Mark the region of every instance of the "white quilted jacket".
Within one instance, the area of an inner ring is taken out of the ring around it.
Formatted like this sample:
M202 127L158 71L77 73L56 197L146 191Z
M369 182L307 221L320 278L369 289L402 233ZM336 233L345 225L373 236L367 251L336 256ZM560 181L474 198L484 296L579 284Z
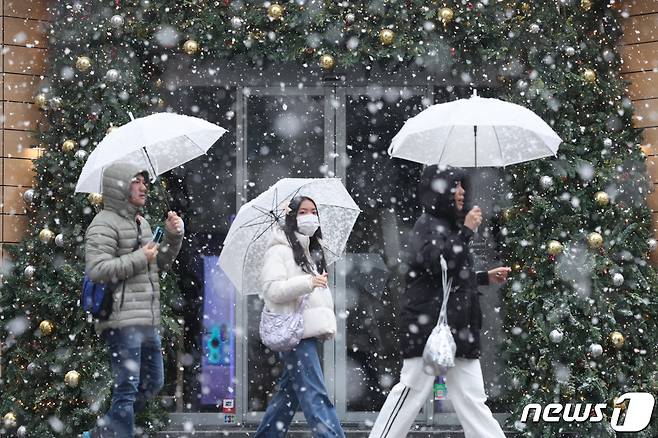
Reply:
M292 249L283 231L275 226L270 244L264 258L265 260L261 278L263 287L260 297L264 299L266 307L270 312L284 314L293 312L299 304L300 300L304 295L309 294L303 313L304 327L303 338L319 338L325 340L334 336L336 332L336 321L332 296L329 289L312 288L312 276L306 273L295 263ZM310 260L309 248L310 238L301 234L295 233Z

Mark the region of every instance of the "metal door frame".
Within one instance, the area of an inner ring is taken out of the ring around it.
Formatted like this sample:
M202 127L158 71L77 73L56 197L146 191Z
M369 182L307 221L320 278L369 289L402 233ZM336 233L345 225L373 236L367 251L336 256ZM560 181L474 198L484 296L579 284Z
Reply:
M337 318L338 323L337 338L342 341L342 345L336 347L336 375L343 377L338 383L336 391L337 396L336 403L339 418L346 423L353 423L364 424L368 422L375 422L378 412L356 411L347 412L347 403L345 378L347 371L347 347L346 343L347 329L346 318ZM371 87L365 86L343 86L336 89L336 97L340 111L335 111L336 117L336 147L335 160L347 156L346 104L348 96L366 96ZM346 314L346 284L345 277L341 275L334 275L335 309L337 315ZM425 86L395 86L391 85L381 86L384 90L401 90L405 89L411 91L411 95L424 97L433 103L434 95L434 85L430 84ZM415 423L432 424L434 421L433 417L432 400L428 399L424 406L423 411L416 418ZM339 166L335 161L336 175L348 184L345 166ZM341 258L336 264L336 272L345 272L345 261ZM451 422L442 421L442 424L450 424Z
M316 96L324 98L323 118L324 122L324 163L330 166L329 172L335 172L331 167L332 157L336 150L334 137L335 129L335 118L332 114L331 106L335 95L335 90L330 87L311 87L305 88L260 86L256 87L243 86L237 88L237 96L236 113L237 117L236 140L236 211L247 201L246 195L249 178L249 168L247 148L248 130L249 124L247 119L249 106L248 99L253 96ZM240 423L258 423L263 417L264 411L248 411L248 342L247 338L248 334L244 331L247 326L247 313L246 296L240 296L236 301L236 324L237 328L236 345L236 385L237 415ZM335 355L335 342L324 342L323 359L323 371L328 392L330 397L335 398L336 378ZM294 416L294 421L303 421L303 415L299 412ZM334 267L330 267L330 277L335 277Z

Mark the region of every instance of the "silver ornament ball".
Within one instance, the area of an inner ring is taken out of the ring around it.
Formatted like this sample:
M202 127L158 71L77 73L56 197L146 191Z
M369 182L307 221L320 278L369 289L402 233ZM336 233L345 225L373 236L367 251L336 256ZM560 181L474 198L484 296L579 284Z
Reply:
M603 351L603 349L601 345L597 343L592 343L589 347L589 352L592 357L598 357L602 355Z
M565 54L570 57L575 55L575 49L573 47L569 46L565 48Z
M615 273L613 276L613 284L618 287L622 285L624 281L624 276L620 273Z
M618 272L613 275L612 278L612 283L616 286L618 287L624 284L624 276Z
M605 138L603 142L604 146L607 147L611 147L613 143L611 139L609 138Z
M76 159L82 160L86 158L87 154L86 150L80 149L76 151L74 155Z
M121 15L117 14L118 15L113 15L110 20L111 25L115 28L119 28L123 26L124 24L124 19Z
M105 77L107 78L105 79L111 82L116 82L121 77L120 72L116 69L109 69L106 73Z
M551 331L549 335L550 340L555 343L559 343L561 342L563 338L563 334L560 330L556 329L555 329Z
M532 23L529 28L529 31L536 34L540 32L540 27L538 24L534 23Z
M347 13L345 17L345 21L350 24L355 22L356 18L354 13Z
M518 80L516 86L517 84L517 88L522 91L527 89L529 85L530 84L526 81L524 80Z
M241 28L243 24L243 20L239 17L235 16L231 18L231 27L236 30Z
M52 97L49 102L52 109L58 109L60 108L62 103L62 99L59 97Z
M59 247L63 247L65 243L64 237L63 234L59 233L61 234L56 235L55 240L55 244Z
M34 195L35 193L33 189L28 189L23 193L23 197L24 201L28 203L32 203L34 198Z
M540 182L542 188L545 189L552 187L553 183L553 179L549 176L546 175L541 177Z
M650 238L647 243L648 243L649 249L652 251L656 250L656 249L658 246L657 240L653 238Z
M27 437L27 428L23 425L22 425L17 429L16 433L18 437Z
M30 265L29 265L24 269L24 274L26 278L32 278L34 275L36 271L36 269L34 266Z

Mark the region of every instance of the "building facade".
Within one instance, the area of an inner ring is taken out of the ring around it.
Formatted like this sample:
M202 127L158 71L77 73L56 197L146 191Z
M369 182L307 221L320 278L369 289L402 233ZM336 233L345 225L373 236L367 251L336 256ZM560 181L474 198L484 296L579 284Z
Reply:
M353 70L343 77L308 77L294 64L269 65L255 71L240 65L209 62L205 69L219 72L211 82L186 72L184 59L163 74L163 81L171 93L165 104L179 112L203 117L230 130L206 159L196 161L174 172L181 185L173 188L174 208L185 213L191 242L182 252L181 289L185 292L180 306L186 328L185 351L179 357L179 372L169 376L167 392L175 396L172 410L176 421L194 420L194 424L258 423L267 402L267 394L280 372L275 356L263 349L256 333L261 302L256 295L239 296L214 266L232 217L242 205L282 176L311 177L340 176L363 210L348 245L346 256L331 271L339 327L336 339L323 345L322 359L329 392L334 398L341 418L350 423L367 423L398 376L397 346L393 338L396 285L400 283L399 256L406 234L421 209L417 201L410 196L420 167L410 164L395 166L384 154L390 141L405 120L426 104L466 96L467 90L443 77L402 72ZM0 0L2 40L1 137L2 143L0 241L5 245L18 242L28 226L22 194L32 183L31 161L39 153L32 135L42 116L34 101L38 85L47 71L47 25L49 18L47 0ZM645 131L643 146L652 180L658 186L658 70L658 4L650 0L628 1L625 37L622 42L623 70L636 110L636 125ZM498 402L500 365L496 360L500 338L500 305L494 287L483 296L486 323L483 362L486 384L496 412L504 412ZM417 420L423 424L457 424L449 405L428 402ZM476 183L476 201L491 218L496 189ZM493 233L483 233L475 245L483 260L495 258ZM658 229L658 191L653 191L648 200ZM495 170L472 175L485 181L498 177ZM225 416L216 416L218 399L226 402L221 411ZM482 95L495 95L495 87L481 90ZM658 265L658 252L653 253L653 262ZM262 135L268 132L278 133L276 137Z

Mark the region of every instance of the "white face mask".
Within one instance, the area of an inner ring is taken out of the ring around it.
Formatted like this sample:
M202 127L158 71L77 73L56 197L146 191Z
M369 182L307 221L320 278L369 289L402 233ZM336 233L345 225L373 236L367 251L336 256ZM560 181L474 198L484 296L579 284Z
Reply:
M317 216L313 214L309 214L305 215L297 216L297 224L298 232L306 236L310 237L314 235L320 225L319 220Z

